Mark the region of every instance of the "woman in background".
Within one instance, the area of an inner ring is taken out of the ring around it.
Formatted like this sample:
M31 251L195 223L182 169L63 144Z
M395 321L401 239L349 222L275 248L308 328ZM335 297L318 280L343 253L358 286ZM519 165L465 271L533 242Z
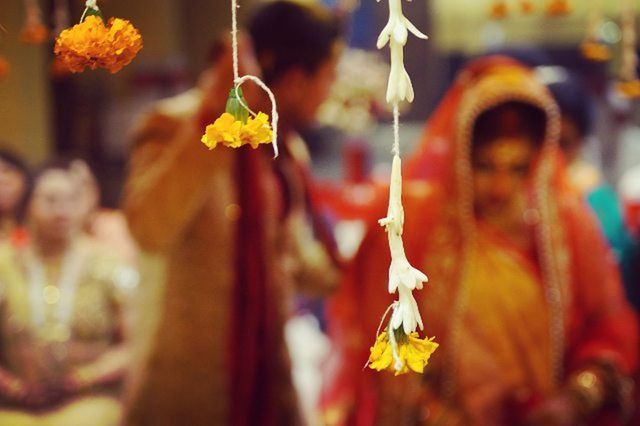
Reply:
M110 253L83 234L80 183L68 163L44 168L34 179L33 192L28 204L27 225L29 241L6 242L0 250L0 425L117 425L120 417L119 388L129 361L129 349L123 311L130 293L135 286L135 273L124 267Z
M626 226L622 205L615 191L605 180L598 168L583 158L583 150L592 130L592 124L595 120L593 103L584 86L576 76L559 67L556 70L556 78L546 83L559 106L561 113L561 127L559 144L567 162L567 175L569 184L584 198L598 219L602 230L617 259L622 275L623 282L628 300L633 304L636 310L640 309L640 290L636 283L640 277L636 276L634 259L639 249Z
M440 345L423 375L411 374L395 377L386 372L361 371L382 315L392 299L382 296L388 280L388 243L385 233L376 228L366 237L331 312L332 333L336 346L331 383L326 394L326 418L331 424L410 424L569 425L601 418L613 419L628 408L630 393L628 376L635 370L637 345L636 317L625 301L613 259L594 220L579 198L566 189L557 156L560 114L551 96L530 70L504 57L490 57L470 64L461 73L428 124L425 139L404 173L410 180L404 191L406 225L404 235L407 257L430 276L429 287L416 293L428 336L434 336ZM378 218L387 210L381 202Z
M28 190L29 181L28 170L25 164L19 157L8 151L0 149L0 242L12 238L21 238L25 235L17 228L21 221Z

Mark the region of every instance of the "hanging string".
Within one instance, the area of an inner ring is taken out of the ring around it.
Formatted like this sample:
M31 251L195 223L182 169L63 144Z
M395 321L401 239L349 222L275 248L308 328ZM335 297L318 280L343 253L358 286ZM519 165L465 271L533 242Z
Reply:
M274 153L274 158L278 157L279 153L277 141L279 115L278 115L275 96L265 83L257 77L252 75L246 75L236 79L235 84L236 89L240 87L246 81L250 80L257 84L262 89L266 92L270 100L272 107L271 112L272 142ZM239 98L240 103L254 118L256 115L243 101L243 100Z
M92 9L96 11L100 11L97 5L97 0L86 0L85 7L85 9L80 19L80 22L83 22L89 9Z
M382 316L376 332L376 336L379 336L384 322L389 312L393 309L395 310L397 308L399 301L395 301L389 305ZM363 371L369 365L370 361L371 360L367 360L367 361L363 367Z
M238 10L237 0L231 0L232 10L232 32L231 30L232 38L233 67L234 81L237 81L239 78L238 51L238 39L237 32L238 34L237 19L237 8Z
M279 118L275 96L265 83L259 77L252 75L245 75L240 78L239 71L239 51L238 34L237 11L238 7L237 0L231 0L232 16L232 28L231 32L232 38L232 57L233 65L234 83L236 90L246 81L251 80L267 93L272 106L271 113L272 143L274 154L274 158L278 157L279 153L277 142L278 126L278 122ZM254 118L257 114L251 110L240 97L238 101ZM87 3L90 1L97 1L95 0L88 0Z

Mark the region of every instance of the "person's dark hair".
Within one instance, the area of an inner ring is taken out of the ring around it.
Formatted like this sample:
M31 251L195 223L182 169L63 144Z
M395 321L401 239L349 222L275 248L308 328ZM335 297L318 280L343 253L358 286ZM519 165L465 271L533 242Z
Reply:
M330 57L336 41L342 36L342 26L339 19L321 6L307 6L287 1L275 1L262 6L257 10L248 23L248 28L257 58L263 74L264 81L268 84L275 82L286 72L295 67L299 67L309 74L314 73L325 60Z
M20 223L23 221L32 181L30 171L26 163L16 154L8 150L0 148L0 160L8 164L20 173L23 177L25 181L25 190L20 201L19 202L16 211L15 220Z
M513 101L504 103L485 111L479 115L474 124L473 131L473 151L485 145L498 138L503 137L525 137L529 139L537 146L541 146L545 138L547 120L545 112L541 109L531 104Z
M591 133L595 114L593 102L587 91L585 86L578 76L568 73L565 79L551 83L547 86L554 97L563 115L574 122L580 134L583 138Z

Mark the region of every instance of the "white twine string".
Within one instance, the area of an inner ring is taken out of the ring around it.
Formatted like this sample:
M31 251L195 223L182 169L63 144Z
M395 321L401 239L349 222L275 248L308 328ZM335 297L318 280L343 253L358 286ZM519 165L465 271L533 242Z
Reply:
M398 304L398 301L393 301L395 302L391 303L385 311L381 318L379 325L376 332L376 340L379 335L380 335L380 331L382 328L384 322L390 310L396 308ZM363 368L363 370L369 365L370 361L368 359Z
M238 52L238 39L237 35L238 31L237 20L237 8L238 10L237 0L231 0L232 10L232 43L233 61L233 65L234 81L238 81L239 77Z
M97 4L97 0L86 0L85 7L85 9L80 19L80 22L83 22L89 9L93 9L94 10L99 11L98 5Z
M272 109L271 114L272 144L274 152L274 158L278 157L279 153L277 142L278 126L278 122L279 116L277 110L277 106L274 94L262 80L256 76L250 75L239 76L239 64L238 53L239 49L238 36L237 11L238 7L237 0L231 0L232 14L232 54L233 62L234 84L237 91L244 82L251 80L267 93L271 103ZM239 102L254 118L257 114L250 109L240 97L237 98Z
M278 157L279 153L277 141L278 123L279 117L276 103L275 96L265 83L257 77L252 75L246 75L235 80L235 84L236 90L246 81L250 80L257 84L262 89L266 92L269 97L272 107L271 113L272 115L271 119L272 135L272 144L274 152L274 158ZM249 109L247 105L239 98L240 104L255 117L255 113Z

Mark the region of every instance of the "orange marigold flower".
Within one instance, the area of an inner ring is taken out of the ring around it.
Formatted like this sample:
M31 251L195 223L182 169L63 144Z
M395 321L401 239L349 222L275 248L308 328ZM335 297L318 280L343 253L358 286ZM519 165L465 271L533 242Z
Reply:
M572 10L572 9L567 0L550 0L546 8L546 14L549 16L561 16L569 14Z
M10 65L7 59L2 56L0 56L0 79L2 79L8 75L10 71Z
M492 19L503 19L507 17L508 11L506 1L497 1L493 3L491 8L490 15Z
M622 81L617 83L617 89L621 95L625 96L625 97L633 99L640 98L640 80L636 79L634 80L626 81Z
M20 36L20 40L24 43L31 44L39 44L43 43L48 39L49 35L49 30L44 24L40 23L35 23L31 24L27 24L23 29Z
M246 123L236 119L232 114L225 112L212 124L208 125L201 140L209 149L214 149L218 144L222 144L228 147L235 148L245 145L249 145L255 149L261 144L270 143L273 136L269 121L269 116L261 112L257 114L256 118L249 117Z
M592 61L599 62L605 62L611 59L612 54L609 48L606 44L595 41L586 41L581 44L580 48L582 56L587 59Z
M532 1L528 0L522 0L520 4L522 13L525 14L532 14L534 10L534 6Z
M70 75L71 72L65 63L64 63L57 57L53 57L55 58L51 61L49 70L52 77L55 78L62 78Z
M138 30L128 21L117 18L111 18L106 26L100 17L90 15L83 22L61 32L56 41L54 52L63 64L72 72L80 72L88 67L92 69L104 68L113 73L117 72L130 63L142 47L142 38Z

